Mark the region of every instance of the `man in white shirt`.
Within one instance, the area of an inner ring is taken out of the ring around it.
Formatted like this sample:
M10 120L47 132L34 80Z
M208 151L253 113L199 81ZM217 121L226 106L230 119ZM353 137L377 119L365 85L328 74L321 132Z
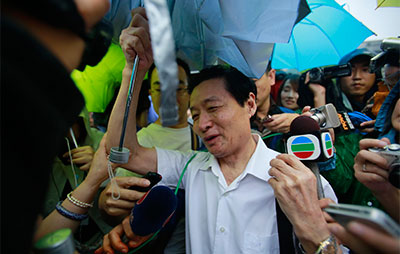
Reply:
M163 176L162 183L175 188L185 166L192 157L180 186L186 190L186 253L279 253L280 249L275 208L275 198L293 226L294 231L306 253L313 253L322 246L334 247L336 254L336 243L331 236L317 197L316 179L312 172L291 155L281 155L267 148L258 135L251 134L250 118L256 111L256 89L253 83L236 69L218 66L201 71L197 78L189 85L190 107L194 122L193 129L202 139L209 152L186 152L171 151L158 148L145 148L140 146L134 133L126 137L125 143L133 153L124 168L143 174L149 171L158 172ZM127 61L123 74L123 81L118 98L110 119L107 138L108 149L118 144L120 127L123 118L124 108L134 57L137 53L141 59L136 78L140 83L152 61L152 56L146 16L143 9L139 8L135 11L131 25L121 33L121 45L126 55ZM124 234L132 240L127 244L131 247L136 246L145 240L134 236L130 228L128 219L104 237L103 251L111 252L111 246L117 250L126 252L128 246L122 243L120 237ZM326 197L336 200L333 191L327 182L323 180ZM130 117L128 125L135 126L135 119ZM129 114L135 115L135 105ZM141 88L135 85L135 93Z

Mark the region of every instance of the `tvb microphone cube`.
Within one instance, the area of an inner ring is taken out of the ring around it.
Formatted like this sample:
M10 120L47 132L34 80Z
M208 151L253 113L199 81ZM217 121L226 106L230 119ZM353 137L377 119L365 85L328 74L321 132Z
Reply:
M325 161L332 157L334 153L333 148L333 141L331 136L328 131L314 131L307 134L297 135L292 135L288 137L286 143L286 147L287 153L296 156L299 160L308 161L313 161L318 162Z

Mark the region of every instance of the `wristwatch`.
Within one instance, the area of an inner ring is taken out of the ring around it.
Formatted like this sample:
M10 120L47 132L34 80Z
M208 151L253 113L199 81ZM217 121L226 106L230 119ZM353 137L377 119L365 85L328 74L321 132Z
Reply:
M336 254L337 252L337 245L336 238L332 235L331 234L328 238L321 242L320 243L318 248L315 254Z

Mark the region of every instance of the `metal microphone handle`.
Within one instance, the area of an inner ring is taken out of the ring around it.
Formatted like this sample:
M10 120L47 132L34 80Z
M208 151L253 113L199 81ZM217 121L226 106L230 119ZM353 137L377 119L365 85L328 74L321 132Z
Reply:
M316 176L317 182L317 189L318 199L326 198L325 197L324 190L323 190L321 178L319 171L319 167L318 167L317 163L313 162L304 162L304 163L307 167L311 169L311 170L314 174Z

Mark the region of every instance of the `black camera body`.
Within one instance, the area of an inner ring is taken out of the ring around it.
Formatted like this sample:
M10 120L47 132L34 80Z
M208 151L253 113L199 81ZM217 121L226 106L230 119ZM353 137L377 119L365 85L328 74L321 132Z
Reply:
M352 75L351 74L351 66L349 62L345 64L326 67L319 67L311 69L309 72L310 83L323 83L324 80L341 77L348 76Z
M388 178L390 183L397 188L400 188L400 145L398 144L391 144L381 148L370 148L368 149L369 151L377 153L386 159L388 163L389 167L389 178Z
M400 66L400 38L391 37L384 39L381 43L381 49L383 51L374 57L372 59L371 57L369 69L370 73L374 73L378 72L386 63L396 66Z

